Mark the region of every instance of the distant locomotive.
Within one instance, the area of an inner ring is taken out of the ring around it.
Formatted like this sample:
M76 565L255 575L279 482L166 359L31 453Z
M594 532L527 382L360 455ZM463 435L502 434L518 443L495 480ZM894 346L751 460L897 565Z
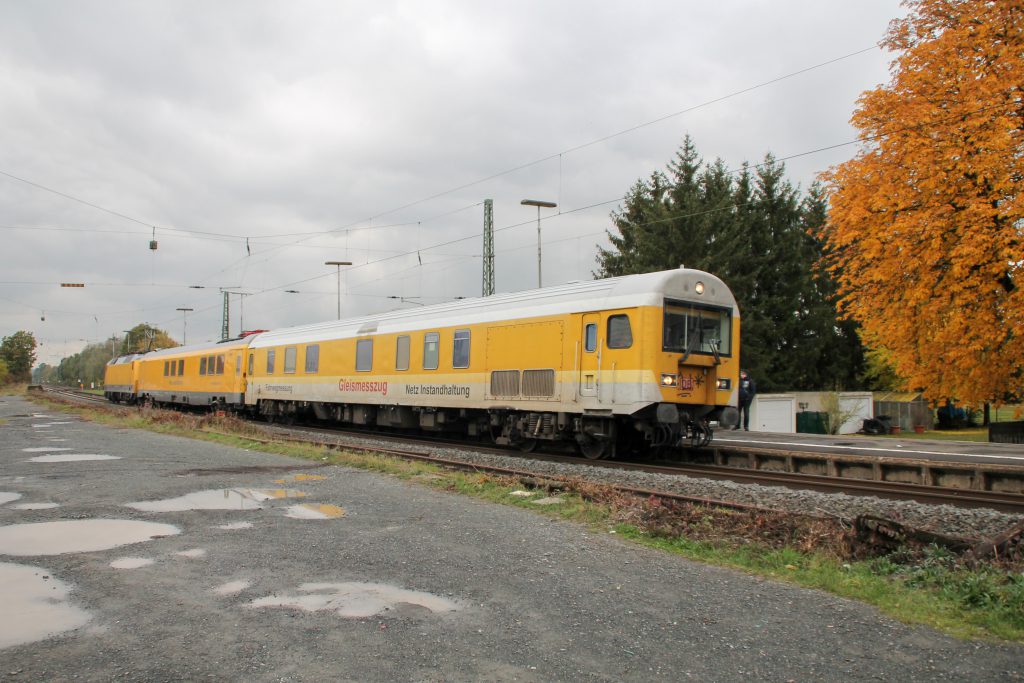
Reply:
M683 269L571 284L272 331L224 342L175 348L115 360L108 365L105 391L109 399L180 405L217 406L275 421L314 417L327 422L488 436L497 443L531 451L539 442L575 442L586 457L602 458L653 447L706 444L711 438L711 421L727 428L735 426L739 364L739 312L727 285L707 272Z

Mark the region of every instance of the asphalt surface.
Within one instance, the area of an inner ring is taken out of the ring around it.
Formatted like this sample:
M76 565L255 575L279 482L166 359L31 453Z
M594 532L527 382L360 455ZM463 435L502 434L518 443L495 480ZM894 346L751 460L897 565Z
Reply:
M965 642L888 620L869 607L820 593L694 563L513 507L489 504L373 473L332 466L309 470L309 462L139 431L111 429L60 415L8 396L0 403L0 680L491 681L682 681L1020 680L1024 675L1024 646ZM155 502L207 491L187 501L233 508L155 512L153 508L182 506ZM121 539L135 542L105 549L87 549Z

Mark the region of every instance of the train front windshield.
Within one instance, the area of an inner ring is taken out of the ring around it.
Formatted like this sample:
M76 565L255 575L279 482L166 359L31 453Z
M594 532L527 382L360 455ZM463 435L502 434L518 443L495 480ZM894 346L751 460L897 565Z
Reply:
M716 349L719 355L726 356L731 355L731 326L732 316L730 310L679 302L666 302L664 310L663 350L668 352L708 354L714 354Z

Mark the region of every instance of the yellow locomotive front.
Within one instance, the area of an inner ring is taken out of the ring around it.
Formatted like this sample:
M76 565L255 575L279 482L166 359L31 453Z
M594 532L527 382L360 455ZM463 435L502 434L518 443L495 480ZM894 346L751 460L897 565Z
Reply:
M658 356L658 377L662 401L659 411L660 424L678 424L679 437L689 440L694 445L705 445L711 439L710 422L716 422L725 429L737 425L736 394L739 369L739 321L735 306L722 303L707 303L699 298L709 285L700 279L696 284L695 298L688 300L666 298L662 312L661 352ZM671 438L673 429L668 431L663 438Z

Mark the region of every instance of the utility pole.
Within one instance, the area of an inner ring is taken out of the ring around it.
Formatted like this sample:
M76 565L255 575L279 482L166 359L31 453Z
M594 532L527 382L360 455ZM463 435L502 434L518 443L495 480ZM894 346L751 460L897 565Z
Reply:
M182 346L187 345L187 313L193 311L193 308L186 308L180 307L175 310L183 312L183 333Z
M229 318L230 306L229 291L223 291L222 323L221 338L222 341L230 338L230 325Z
M485 199L484 204L483 260L483 273L482 296L486 297L494 294L494 253L493 220L493 199Z
M353 262L345 261L328 261L324 264L336 266L337 272L337 318L339 321L341 317L340 314L341 308L340 304L341 300L340 287L341 281L340 270L341 266L351 266Z

